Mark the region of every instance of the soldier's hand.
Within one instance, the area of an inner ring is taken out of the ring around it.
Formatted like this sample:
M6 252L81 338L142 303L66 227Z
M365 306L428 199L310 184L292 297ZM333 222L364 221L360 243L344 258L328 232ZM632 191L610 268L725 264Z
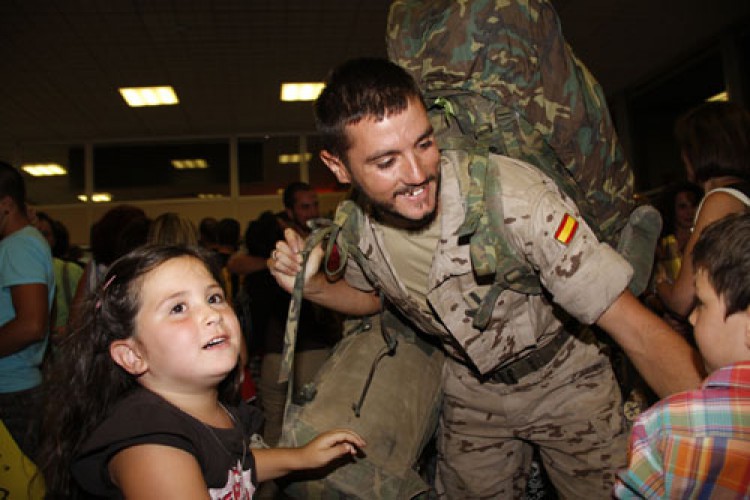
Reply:
M281 240L276 243L276 248L272 253L267 263L269 269L276 280L283 289L289 293L293 290L296 275L300 272L302 264L302 250L304 249L305 241L299 234L292 229L289 228L284 231L285 240ZM324 255L323 246L319 245L314 248L309 257L305 272L305 284L307 284L310 280L319 270Z

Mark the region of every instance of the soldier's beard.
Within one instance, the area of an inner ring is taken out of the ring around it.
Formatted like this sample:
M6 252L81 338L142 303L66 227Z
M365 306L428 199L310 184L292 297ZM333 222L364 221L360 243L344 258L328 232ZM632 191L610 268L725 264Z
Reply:
M435 219L438 213L439 197L439 175L437 178L433 177L428 178L424 183L429 183L436 179L435 187L435 207L428 213L417 219L413 219L405 216L398 212L394 207L393 203L379 201L369 197L360 186L353 182L354 200L376 219L381 223L394 227L411 231L417 231L425 228L431 224Z

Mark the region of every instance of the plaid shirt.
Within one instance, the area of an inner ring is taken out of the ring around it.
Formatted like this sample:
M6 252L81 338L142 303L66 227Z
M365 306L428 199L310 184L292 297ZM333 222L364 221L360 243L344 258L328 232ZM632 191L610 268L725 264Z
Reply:
M705 380L701 389L677 394L663 400L640 416L632 431L629 454L629 468L620 472L614 493L617 498L750 498L750 360L717 370Z

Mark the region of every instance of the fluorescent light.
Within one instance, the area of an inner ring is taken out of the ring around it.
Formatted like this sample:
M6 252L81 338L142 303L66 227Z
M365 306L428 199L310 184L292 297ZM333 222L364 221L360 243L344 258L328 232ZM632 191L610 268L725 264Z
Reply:
M217 193L200 193L196 196L200 199L211 199L222 198L225 196L224 195Z
M160 86L158 87L144 87L122 88L118 89L122 96L130 107L172 105L180 103L174 91L171 86Z
M93 193L91 198L92 202L96 203L107 202L111 201L112 197L110 193ZM87 195L81 194L77 198L84 203L88 201Z
M53 163L48 164L30 164L24 165L20 168L27 173L35 177L52 176L66 175L67 173L66 169L59 164Z
M278 156L278 161L280 164L301 163L302 156L299 154L282 154ZM310 161L312 157L312 153L305 153L305 161Z
M203 159L183 159L179 160L171 160L172 166L176 169L204 169L208 168L207 160Z
M710 97L705 100L708 102L721 101L725 102L729 100L728 97L728 92L724 91Z
M307 83L282 83L281 88L281 101L311 101L316 100L326 84L318 82L309 82Z

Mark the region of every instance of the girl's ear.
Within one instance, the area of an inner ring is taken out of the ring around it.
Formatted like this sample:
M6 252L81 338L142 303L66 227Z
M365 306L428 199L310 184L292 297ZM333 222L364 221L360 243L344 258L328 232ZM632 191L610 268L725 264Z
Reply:
M148 368L148 364L139 351L134 339L115 340L110 346L110 355L115 362L129 373L137 377L146 372Z

